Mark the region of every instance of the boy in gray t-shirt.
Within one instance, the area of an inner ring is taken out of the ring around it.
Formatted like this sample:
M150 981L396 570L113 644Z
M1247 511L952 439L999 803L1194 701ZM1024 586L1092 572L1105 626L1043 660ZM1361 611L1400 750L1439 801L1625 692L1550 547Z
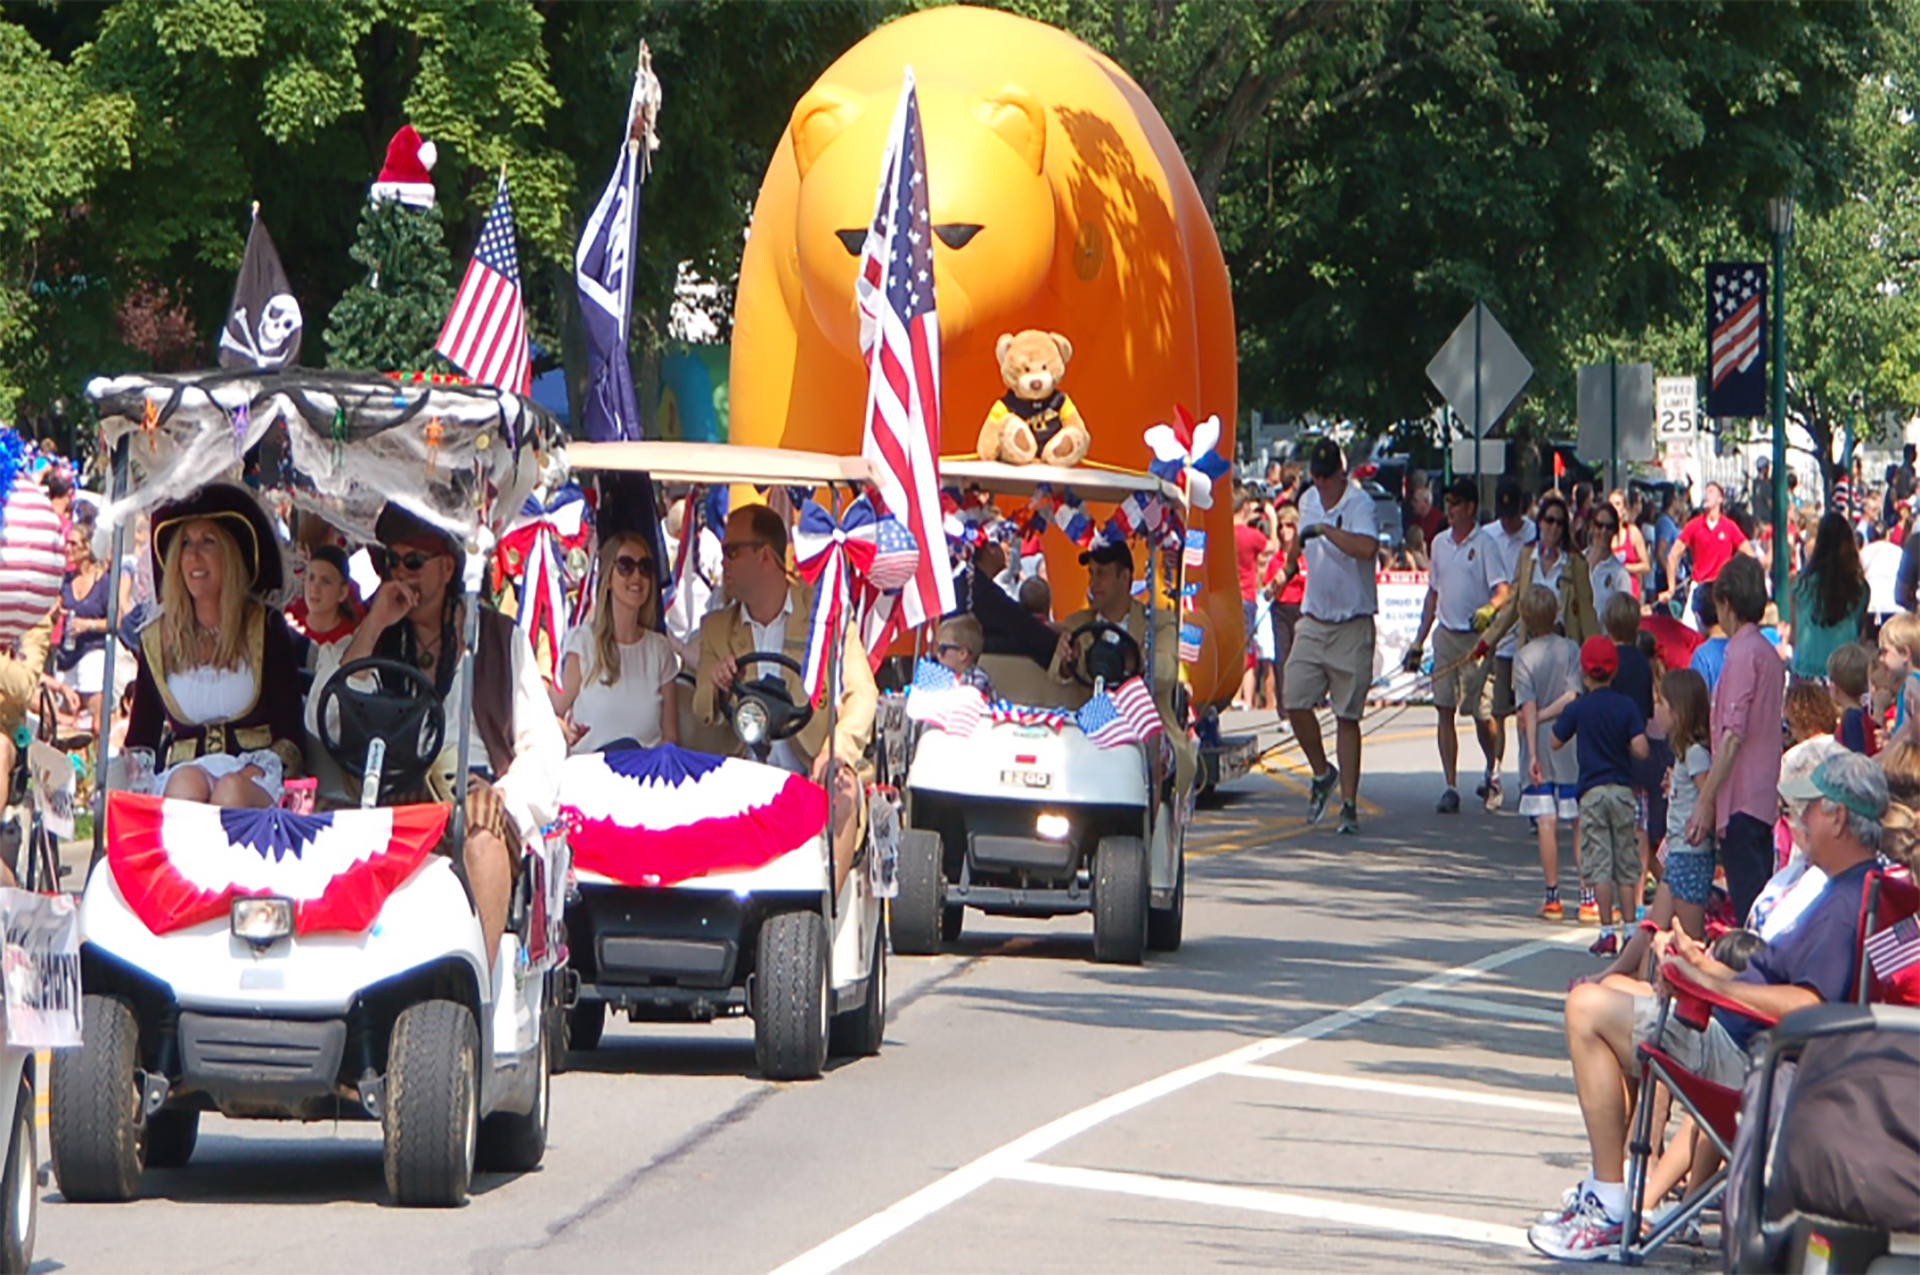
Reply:
M1564 909L1559 897L1557 827L1560 820L1578 820L1578 763L1571 750L1554 750L1551 739L1551 723L1582 691L1578 644L1554 632L1560 604L1551 590L1535 584L1520 598L1519 613L1528 637L1514 658L1513 691L1520 718L1521 768L1526 780L1518 811L1534 818L1546 896L1537 913L1543 920L1563 921Z

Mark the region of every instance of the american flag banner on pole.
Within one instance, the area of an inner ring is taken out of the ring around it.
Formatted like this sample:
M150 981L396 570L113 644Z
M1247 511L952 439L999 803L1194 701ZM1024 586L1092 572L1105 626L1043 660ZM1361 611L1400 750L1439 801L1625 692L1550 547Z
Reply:
M914 678L906 699L906 713L910 719L963 739L973 735L987 715L987 705L984 696L974 687L960 684L949 669L933 661L923 659L916 662Z
M1102 690L1091 698L1078 713L1077 723L1090 742L1103 749L1143 742L1165 728L1143 678L1136 677L1128 680L1112 691Z
M1709 416L1754 417L1766 415L1766 357L1763 343L1766 317L1766 269L1760 263L1712 263L1707 268L1706 285L1708 313L1710 377L1705 411Z
M883 157L874 213L861 258L855 293L861 320L861 347L870 373L861 453L879 469L879 492L887 509L901 520L919 547L918 568L884 634L889 642L902 625L916 625L956 609L953 581L946 557L933 552L944 541L937 469L940 441L940 332L934 293L932 232L926 183L927 167L913 72L907 69Z
M1912 917L1908 917L1866 939L1864 943L1864 951L1876 976L1883 981L1890 981L1898 974L1920 963L1920 923Z
M531 383L530 355L513 220L504 170L498 182L497 194L435 350L478 381L518 394L527 394Z

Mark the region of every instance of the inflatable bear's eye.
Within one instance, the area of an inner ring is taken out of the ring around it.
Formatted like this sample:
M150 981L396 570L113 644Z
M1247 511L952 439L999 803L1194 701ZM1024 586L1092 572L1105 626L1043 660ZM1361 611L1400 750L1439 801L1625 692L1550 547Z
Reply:
M862 253L868 233L866 228L845 229L834 232L849 254L857 257Z
M979 224L961 223L948 223L934 226L934 232L943 243L951 249L957 250L965 247L983 227Z

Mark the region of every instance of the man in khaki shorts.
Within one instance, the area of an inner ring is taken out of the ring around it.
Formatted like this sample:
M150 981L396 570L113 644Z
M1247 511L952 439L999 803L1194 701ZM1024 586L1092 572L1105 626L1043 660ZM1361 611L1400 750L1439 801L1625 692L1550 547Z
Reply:
M1430 583L1419 628L1404 667L1417 672L1428 633L1434 635L1433 694L1437 715L1437 738L1446 786L1436 809L1441 814L1458 813L1456 711L1472 716L1490 784L1498 755L1489 699L1484 693L1489 663L1472 657L1480 635L1508 594L1511 585L1502 555L1478 523L1478 493L1472 480L1461 478L1448 487L1445 499L1449 527L1431 545Z
M1359 833L1357 802L1361 756L1361 720L1372 680L1375 641L1377 525L1372 497L1360 486L1350 483L1342 451L1333 440L1323 438L1311 449L1309 465L1311 481L1299 499L1299 531L1284 567L1292 575L1305 555L1307 568L1301 615L1286 664L1282 705L1313 773L1308 822L1320 822L1336 783L1343 797L1338 832L1350 835ZM1315 710L1323 697L1330 698L1337 725L1338 767L1329 764Z

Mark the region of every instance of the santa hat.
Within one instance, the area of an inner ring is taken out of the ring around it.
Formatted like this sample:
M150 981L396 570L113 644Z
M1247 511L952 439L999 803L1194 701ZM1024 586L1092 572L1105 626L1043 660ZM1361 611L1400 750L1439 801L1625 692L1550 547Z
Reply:
M403 125L393 136L387 149L385 161L376 181L369 190L372 202L394 199L408 206L424 209L434 207L435 191L429 172L437 160L437 150L432 142L423 140L411 125Z

